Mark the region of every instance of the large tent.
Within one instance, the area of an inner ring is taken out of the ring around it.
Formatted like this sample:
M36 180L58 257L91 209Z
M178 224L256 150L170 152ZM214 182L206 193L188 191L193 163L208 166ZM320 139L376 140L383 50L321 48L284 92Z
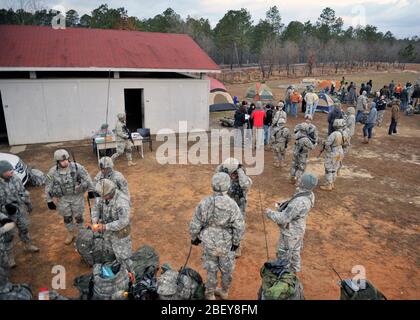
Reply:
M267 102L275 100L272 91L266 84L256 83L247 89L247 90L245 95L246 99L250 100L259 101L265 101Z
M225 86L221 82L214 78L207 76L207 79L210 80L210 89L209 98L210 112L236 110L233 100L231 96L227 91Z

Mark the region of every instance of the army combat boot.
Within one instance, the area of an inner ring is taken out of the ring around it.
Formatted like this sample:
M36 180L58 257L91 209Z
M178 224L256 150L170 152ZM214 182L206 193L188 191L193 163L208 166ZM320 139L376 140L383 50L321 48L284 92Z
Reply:
M292 184L296 184L297 178L293 176L291 176L290 179L290 183Z
M235 258L241 257L241 247L240 247L236 249L235 254Z
M39 248L36 246L30 243L28 243L24 245L24 248L25 252L32 253L34 253L39 252Z
M67 245L70 245L74 239L74 235L72 231L68 230L67 232L67 236L64 242L66 246Z
M215 293L215 295L219 296L222 300L227 300L228 298L228 290L225 290L221 288L216 288Z
M131 160L128 161L128 166L133 166L137 164L135 163Z
M329 183L330 184L322 185L321 184L320 189L326 191L332 191L333 189L333 184Z
M205 295L205 299L208 300L216 300L215 295L213 290L206 290Z

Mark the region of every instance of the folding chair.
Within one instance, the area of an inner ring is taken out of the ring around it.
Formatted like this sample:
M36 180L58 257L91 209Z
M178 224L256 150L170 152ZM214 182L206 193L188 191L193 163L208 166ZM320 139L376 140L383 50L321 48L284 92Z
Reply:
M153 151L152 148L152 139L150 133L150 129L148 128L138 128L137 131L142 137L143 138L142 141L144 143L149 142L149 147L151 152Z

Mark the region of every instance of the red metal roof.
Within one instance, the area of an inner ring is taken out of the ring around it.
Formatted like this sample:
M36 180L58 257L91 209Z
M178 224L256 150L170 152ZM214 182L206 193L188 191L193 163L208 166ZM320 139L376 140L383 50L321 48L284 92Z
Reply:
M73 28L60 29L56 30L51 27L42 26L0 25L0 68L9 68L13 69L24 68L53 68L57 69L68 68L143 69L162 69L181 70L193 72L198 71L213 70L218 71L219 67L188 35L101 29Z

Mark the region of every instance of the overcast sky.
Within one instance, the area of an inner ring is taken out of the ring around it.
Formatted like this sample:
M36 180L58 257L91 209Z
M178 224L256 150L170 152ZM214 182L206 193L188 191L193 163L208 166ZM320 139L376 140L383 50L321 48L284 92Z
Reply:
M175 0L171 1L157 0L88 0L39 0L43 7L50 8L56 6L62 6L65 10L74 9L79 12L80 16L85 13L89 13L101 4L107 3L109 7L126 7L129 15L136 16L141 19L152 17L162 12L169 7L173 9L185 19L187 16L208 18L213 28L228 10L236 10L242 8L247 8L256 24L263 17L270 6L277 5L281 14L283 23L287 24L291 21L296 20L303 22L309 20L315 22L323 8L328 6L334 9L337 15L344 19L345 26L361 24L371 24L377 26L382 33L390 30L397 38L410 37L415 35L420 36L420 21L419 17L420 7L420 0L298 0L294 1L286 0ZM0 7L6 8L26 0L0 0Z

